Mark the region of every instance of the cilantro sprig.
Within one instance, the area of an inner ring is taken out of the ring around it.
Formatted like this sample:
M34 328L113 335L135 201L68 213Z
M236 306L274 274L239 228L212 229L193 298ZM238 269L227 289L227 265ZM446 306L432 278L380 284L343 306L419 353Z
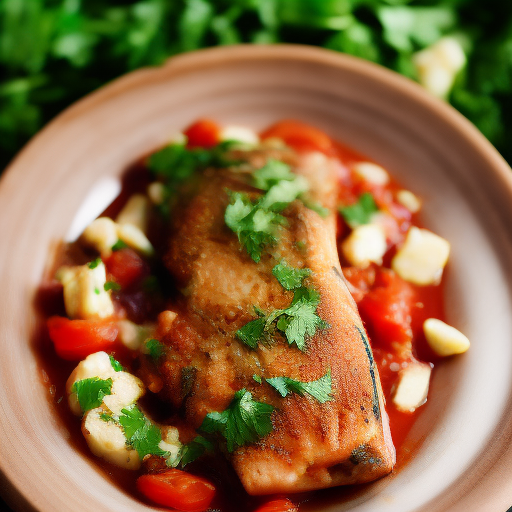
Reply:
M339 211L349 226L353 228L359 225L368 224L371 220L372 215L379 211L374 199L371 193L366 192L361 195L356 203L348 206L343 206L339 208Z
M333 399L332 394L332 387L331 372L329 368L325 375L314 381L305 382L282 376L264 379L270 385L283 397L285 397L291 393L295 393L302 396L306 393L310 395L320 403L324 403Z
M295 268L287 264L284 260L272 268L272 273L285 290L292 290L301 287L304 279L312 274L310 268Z
M144 346L144 350L155 362L159 359L165 354L167 350L167 346L158 340L156 339L150 339L145 342Z
M111 391L113 382L111 378L105 379L100 379L98 376L77 381L73 385L71 391L76 394L81 409L83 413L100 406L103 400L103 397L111 394Z
M253 443L269 434L273 429L271 418L272 413L275 409L272 405L254 400L251 393L245 389L241 389L235 393L234 397L228 408L221 412L211 412L207 414L200 427L201 431L211 434L216 433L220 433L225 439L228 452L233 452L239 447L249 443Z

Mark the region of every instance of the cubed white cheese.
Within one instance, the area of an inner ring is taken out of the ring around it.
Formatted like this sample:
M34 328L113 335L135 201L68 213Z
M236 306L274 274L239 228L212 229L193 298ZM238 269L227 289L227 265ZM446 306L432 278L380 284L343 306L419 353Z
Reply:
M96 266L92 268L87 264L82 266L68 267L61 267L57 273L56 278L61 281L63 288L64 302L67 315L71 318L78 319L87 319L95 317L104 318L111 316L114 312L114 307L110 296L110 292L105 291L104 287L106 282L106 270L103 262L98 262Z
M91 451L95 455L119 467L126 469L135 470L139 469L141 462L137 451L128 447L126 443L126 438L121 426L112 421L104 421L101 416L105 411L100 407L91 410L86 413L82 422L82 432Z
M147 230L150 211L150 204L148 199L145 195L139 194L133 194L122 209L116 218L116 222L118 225L127 224L131 224L135 226L140 230L145 233Z
M118 238L128 245L130 247L140 252L146 256L152 256L154 253L154 249L151 243L143 232L137 227L131 224L123 224L118 226L117 232Z
M166 188L162 183L158 182L153 182L148 186L147 191L148 196L152 203L156 205L160 205L164 202L166 195Z
M429 47L417 53L413 57L413 62L417 71L419 82L430 92L434 95L441 98L445 98L451 90L457 74L464 66L466 62L466 57L463 49L459 41L453 37L445 37Z
M179 433L178 429L172 426L161 426L162 439L159 444L159 448L167 452L171 452L171 459L173 456L177 456L182 446L182 444L179 439Z
M360 268L366 268L372 261L380 265L387 248L385 234L380 226L371 224L357 226L351 233L342 243L342 250L345 257L351 265Z
M387 171L382 167L374 163L370 162L358 162L352 166L353 171L355 172L366 181L372 184L381 186L386 185L389 181L389 175Z
M428 393L431 371L431 366L428 364L416 362L410 364L399 372L398 383L393 396L393 402L399 411L406 412L412 412L425 403Z
M413 193L407 190L398 190L396 197L398 202L412 213L417 213L421 208L421 202L419 198Z
M411 227L408 232L404 243L399 249L393 259L391 265L393 270L401 277L405 280L418 285L429 285L438 283L442 275L443 270L448 260L450 250L450 246L449 242L435 234L427 230L415 227Z
M470 341L465 335L455 328L438 319L430 318L423 323L423 328L426 339L429 345L436 354L443 357L466 352L470 346Z
M113 245L118 241L117 226L113 220L107 217L101 217L96 219L86 227L82 235L82 239L87 245L96 249L103 257L107 257L111 255Z
M104 396L103 401L104 405L114 414L119 415L122 409L137 402L140 397L144 395L145 391L145 387L141 380L128 372L118 371L111 376L113 383L112 382L111 394Z
M155 326L150 324L146 325L139 325L125 319L118 321L119 335L120 340L129 350L139 350L142 344L147 338L152 337L155 330Z
M255 145L259 143L259 137L257 133L253 130L249 128L241 126L232 125L228 125L221 130L220 135L220 141L236 141L248 144Z

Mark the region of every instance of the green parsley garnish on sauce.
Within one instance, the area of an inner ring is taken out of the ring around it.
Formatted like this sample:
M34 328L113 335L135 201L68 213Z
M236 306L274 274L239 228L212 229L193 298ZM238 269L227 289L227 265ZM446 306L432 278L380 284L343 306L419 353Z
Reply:
M104 290L107 291L111 291L109 290L115 291L117 291L121 290L121 285L114 281L107 281L104 285Z
M349 226L353 228L363 224L368 224L371 220L372 215L378 212L378 208L371 193L366 192L361 195L356 203L348 206L340 207L339 211Z
M150 357L155 361L164 355L167 349L166 345L162 343L156 339L150 339L145 342L145 349Z
M103 400L103 397L111 394L111 390L113 382L111 378L105 379L101 379L98 377L93 377L91 378L83 379L75 382L72 387L72 393L75 393L83 413L100 406Z
M88 268L90 269L94 269L102 262L101 258L96 258L96 259L88 263Z
M118 361L111 355L109 355L109 357L111 364L112 368L117 372L124 371L124 368L119 361Z
M333 399L331 395L332 389L331 371L330 368L324 376L316 380L308 382L304 382L287 377L275 377L264 380L270 385L283 397L285 397L293 392L302 396L306 393L313 397L320 403L324 403Z
M234 397L227 409L222 412L212 412L208 413L200 427L201 431L212 434L218 432L225 438L227 446L228 452L232 452L241 446L258 441L261 438L269 434L273 428L271 419L271 415L274 410L272 405L253 400L251 393L245 389L241 389L235 393Z

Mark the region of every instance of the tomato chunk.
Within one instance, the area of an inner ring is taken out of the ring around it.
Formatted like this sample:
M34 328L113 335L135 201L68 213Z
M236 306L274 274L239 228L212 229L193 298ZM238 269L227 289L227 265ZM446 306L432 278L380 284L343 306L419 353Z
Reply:
M187 147L192 148L200 147L203 148L209 148L217 145L220 141L220 127L215 122L208 119L202 119L193 124L184 131L184 134L187 138Z
M137 480L136 485L138 490L146 497L157 504L176 509L185 512L201 512L207 509L214 496L216 491L214 485L205 479L177 469L171 469L162 473L140 476Z
M282 140L288 145L298 151L319 151L330 155L334 151L333 143L330 137L320 130L316 128L295 120L287 120L276 123L261 134L261 139L274 138L278 138Z
M378 269L374 285L371 289L358 304L359 310L363 319L368 325L372 340L376 345L391 347L393 342L404 343L412 339L411 317L412 309L416 300L414 288L392 271L387 269Z
M58 316L53 316L48 319L47 324L50 338L54 344L55 349L57 353L62 359L71 360L80 360L91 354L99 351L112 349L116 341L118 330L116 323L110 320L81 320L79 319L71 320L67 318Z
M266 503L258 508L255 512L298 512L298 508L288 499L276 499Z
M121 287L123 289L130 287L149 275L149 268L147 264L134 250L128 248L124 248L120 250L113 252L109 258L105 261L106 269L111 276Z

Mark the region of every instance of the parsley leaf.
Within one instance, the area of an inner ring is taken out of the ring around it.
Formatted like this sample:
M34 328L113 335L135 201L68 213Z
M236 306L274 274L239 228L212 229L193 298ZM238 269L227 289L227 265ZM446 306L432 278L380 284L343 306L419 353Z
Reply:
M115 419L110 415L104 412L101 412L99 416L102 421L109 422L114 422L115 424Z
M226 439L228 452L232 452L239 447L248 443L252 443L269 434L273 428L271 419L271 415L274 409L272 405L253 400L251 393L245 389L241 389L235 393L234 397L227 409L222 412L212 412L208 413L200 427L201 430L207 433L214 433L218 432Z
M155 360L157 360L164 355L167 349L166 345L155 339L150 339L145 342L145 349L150 357Z
M251 348L256 349L260 340L264 337L264 334L266 322L265 318L258 318L247 323L243 327L236 331L235 335L239 340L243 342Z
M378 209L371 193L366 192L361 195L356 203L348 206L340 207L339 211L349 226L353 228L360 225L369 223L372 215L378 211Z
M254 374L252 378L253 378L253 380L259 384L263 383L262 382L262 377L256 374Z
M124 248L127 248L128 246L126 243L119 239L111 248L114 252L118 251Z
M309 185L307 181L304 177L295 175L295 179L293 181L283 180L272 186L260 200L260 206L263 208L278 212L283 210L287 205L309 189Z
M121 290L121 285L116 282L112 281L107 281L104 285L104 290L107 291L111 290L113 291L117 291Z
M88 263L88 268L90 269L94 269L102 262L101 258L96 258L96 259Z
M308 382L304 382L287 377L277 377L265 379L267 383L277 390L282 397L284 397L293 392L303 396L305 392L310 395L322 404L333 399L331 395L332 391L331 371L330 368L324 376L316 380Z
M111 355L109 355L109 357L111 364L112 368L117 372L124 371L124 367Z
M158 446L162 439L160 429L150 421L148 419L137 406L133 405L122 410L119 418L119 422L123 428L127 442L131 446L137 451L141 460L148 454L159 456L165 456L167 453Z
M104 396L111 394L112 383L112 379L101 379L97 377L93 377L91 378L83 379L75 382L72 387L72 393L76 393L81 409L84 413L101 405Z
M179 453L181 467L184 467L188 464L194 461L200 457L207 452L212 452L214 447L213 443L206 439L202 436L196 436L192 441L182 446Z
M290 166L278 160L273 159L269 159L263 167L255 171L252 175L253 185L262 190L268 190L279 182L283 180L293 181L297 176L290 171Z
M290 290L301 287L304 279L311 275L311 270L307 268L299 269L291 267L283 260L282 262L273 267L272 272L283 288Z

